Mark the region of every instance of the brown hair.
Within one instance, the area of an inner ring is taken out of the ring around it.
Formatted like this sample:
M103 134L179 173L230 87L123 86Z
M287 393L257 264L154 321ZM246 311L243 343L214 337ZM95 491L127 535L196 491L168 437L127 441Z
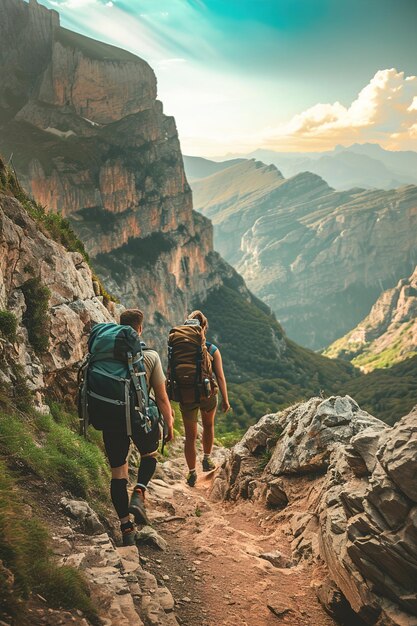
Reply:
M203 329L207 330L208 328L208 321L205 315L199 310L194 311L188 315L188 319L197 319L199 322L202 328Z
M121 313L120 318L120 324L124 325L128 325L137 330L142 326L144 315L142 311L138 309L127 309Z

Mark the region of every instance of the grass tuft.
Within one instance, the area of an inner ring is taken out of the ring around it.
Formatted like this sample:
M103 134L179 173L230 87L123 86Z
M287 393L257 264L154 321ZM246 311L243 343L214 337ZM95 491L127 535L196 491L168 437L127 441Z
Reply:
M93 622L97 622L97 613L90 599L85 579L78 571L69 567L59 567L53 560L49 546L48 532L43 524L36 518L27 519L22 515L21 502L24 497L8 470L4 462L0 461L0 595L1 617L9 618L15 623L20 623L24 615L24 601L32 593L40 593L52 608L79 609Z

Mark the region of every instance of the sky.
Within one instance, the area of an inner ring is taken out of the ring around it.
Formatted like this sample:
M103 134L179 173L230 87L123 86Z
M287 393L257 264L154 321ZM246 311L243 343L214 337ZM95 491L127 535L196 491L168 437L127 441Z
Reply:
M154 69L158 82L158 97L163 101L165 114L175 116L184 155L217 156L250 152L258 147L282 151L319 151L356 142L377 142L389 149L417 149L417 0L39 0L45 6L58 10L64 27L129 50L146 60Z

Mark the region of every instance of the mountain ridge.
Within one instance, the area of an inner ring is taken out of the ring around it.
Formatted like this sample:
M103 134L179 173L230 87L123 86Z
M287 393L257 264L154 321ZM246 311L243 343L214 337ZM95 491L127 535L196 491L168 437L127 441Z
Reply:
M367 143L360 144L356 143L349 146L337 145L334 149L320 152L281 152L264 149L257 149L246 154L232 154L222 157L213 157L213 162L226 164L231 159L249 159L254 158L267 163L273 163L289 178L303 170L309 170L321 176L333 187L339 190L346 190L353 187L392 189L405 184L417 184L417 152L411 150L405 151L392 151L382 148L379 144Z
M274 310L290 337L299 343L317 349L323 348L355 326L367 314L377 298L384 289L393 287L400 278L413 270L417 259L417 249L415 245L417 194L417 186L408 185L395 190L366 190L357 188L346 191L336 191L314 173L300 173L289 179L278 179L274 187L263 187L260 177L252 184L257 172L251 160L228 168L205 179L192 182L195 208L208 216L214 221L214 246L245 278L249 287ZM247 186L253 186L253 193L240 194L239 170L243 171ZM397 233L397 243L390 236L394 227Z

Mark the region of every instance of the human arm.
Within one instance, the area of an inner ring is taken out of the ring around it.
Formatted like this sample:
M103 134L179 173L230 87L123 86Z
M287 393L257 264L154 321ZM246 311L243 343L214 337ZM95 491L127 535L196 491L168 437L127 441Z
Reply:
M164 419L168 432L166 439L166 441L170 441L174 438L173 429L173 414L170 402L166 391L165 382L158 384L154 387L154 391L156 403Z
M219 348L214 352L213 359L213 370L216 377L220 390L222 397L222 408L223 412L227 412L231 408L229 403L228 396L226 379L224 373L221 354Z

